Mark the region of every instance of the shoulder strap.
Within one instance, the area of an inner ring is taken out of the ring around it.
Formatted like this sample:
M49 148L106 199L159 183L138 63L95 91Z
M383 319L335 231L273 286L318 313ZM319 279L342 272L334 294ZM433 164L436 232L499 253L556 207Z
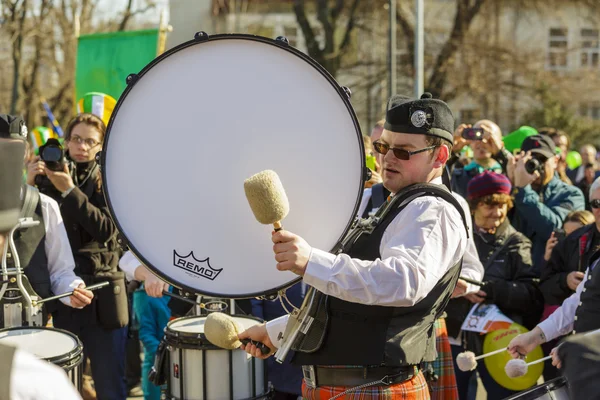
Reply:
M24 185L24 199L23 204L21 209L21 213L20 218L31 218L34 214L40 198L38 189L32 186L28 185Z
M463 208L453 195L449 191L445 186L427 183L419 183L408 186L396 194L391 200L390 209L397 207L401 207L416 198L428 195L430 195L441 198L454 206L463 220L463 224L468 237L469 237L467 220Z
M0 360L3 360L0 364L0 400L10 399L10 394L11 378L14 355L16 351L16 348L12 346L0 345Z

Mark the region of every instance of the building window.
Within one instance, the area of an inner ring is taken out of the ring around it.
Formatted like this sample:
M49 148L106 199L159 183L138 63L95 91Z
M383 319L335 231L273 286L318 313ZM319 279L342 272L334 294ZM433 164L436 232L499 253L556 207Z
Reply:
M581 67L599 67L600 43L600 31L597 29L581 29Z
M579 109L580 107L580 114L582 117L586 117L595 120L600 120L600 102L591 102L587 103L581 103Z
M549 35L548 65L549 69L563 69L567 67L568 63L567 51L568 43L568 29L564 28L550 28Z

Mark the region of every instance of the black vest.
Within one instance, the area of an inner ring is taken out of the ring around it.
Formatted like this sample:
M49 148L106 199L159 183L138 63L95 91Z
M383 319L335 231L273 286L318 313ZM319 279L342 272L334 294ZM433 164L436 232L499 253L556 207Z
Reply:
M581 333L588 332L593 330L600 329L600 268L598 263L594 269L588 272L588 279L585 283L580 296L580 304L576 310L573 333ZM598 256L597 252L594 258ZM593 265L592 261L589 265Z
M21 230L15 232L15 244L18 254L21 267L36 293L43 298L49 297L53 295L51 289L50 274L48 268L48 261L45 249L45 229L39 192L35 190L35 196L37 196L37 205L34 213L31 217L40 223L36 226ZM7 256L7 263L9 268L14 267L14 260L9 248Z
M425 361L435 360L434 334L433 323L442 313L458 280L461 265L460 261L445 274L427 296L412 307L395 307L368 305L349 302L329 296L328 303L329 321L322 344L317 351L310 353L296 352L292 363L303 365L376 365L398 366L415 365ZM362 235L345 254L363 260L374 260L381 257L379 250L381 239L387 227L407 205L403 203L387 214L370 235ZM448 201L455 205L464 218L462 209L448 191Z

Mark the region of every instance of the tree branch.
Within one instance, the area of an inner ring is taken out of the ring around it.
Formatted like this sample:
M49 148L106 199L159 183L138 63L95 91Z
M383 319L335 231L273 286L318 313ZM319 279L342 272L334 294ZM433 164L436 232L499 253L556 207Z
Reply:
M319 62L322 58L322 53L320 49L316 40L314 32L307 18L305 11L305 7L304 0L294 0L293 8L298 24L300 27L306 42L307 49L310 56L314 58Z
M358 5L361 0L354 0L354 1L351 7L345 33L342 41L339 48L342 53L344 53L350 42L351 34L353 30L355 21L355 16Z

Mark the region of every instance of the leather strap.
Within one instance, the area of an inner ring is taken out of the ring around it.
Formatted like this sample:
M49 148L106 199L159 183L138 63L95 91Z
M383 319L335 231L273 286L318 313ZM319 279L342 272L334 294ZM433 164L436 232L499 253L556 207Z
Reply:
M315 366L313 368L315 375L317 386L326 386L349 387L364 385L383 380L388 384L400 383L411 379L418 374L417 366L395 367L352 368L323 367ZM307 371L303 366L303 372L306 377Z

